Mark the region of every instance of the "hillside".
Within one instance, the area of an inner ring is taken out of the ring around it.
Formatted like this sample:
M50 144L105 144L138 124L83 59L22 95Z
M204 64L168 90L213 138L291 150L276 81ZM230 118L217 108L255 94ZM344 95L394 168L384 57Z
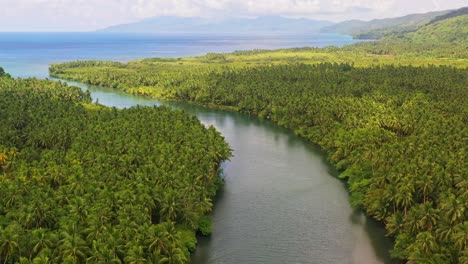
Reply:
M455 17L466 15L468 14L468 7L464 7L464 8L459 9L444 15L439 16L432 20L429 24L432 24L437 22L443 20Z
M337 33L351 35L358 39L379 39L386 35L403 33L416 30L425 25L437 17L450 13L452 11L439 11L437 12L432 12L421 14L412 14L401 17L382 19L376 19L369 21L362 21L356 20L346 21L323 28L321 31L325 33Z
M429 60L441 62L443 64L449 64L454 65L453 63L460 62L460 65L465 65L468 58L467 38L468 34L467 30L468 26L468 15L464 15L447 19L431 24L422 27L416 31L403 34L385 36L378 41L372 42L363 42L341 48L341 52L360 53L359 60L367 57L372 54L378 63L383 57L385 61L397 59L400 63L398 64L405 64L409 61L411 65L420 64L419 62ZM451 63L446 59L452 59Z
M421 28L415 32L409 33L403 36L404 39L409 41L413 43L453 43L463 45L467 48L468 42L468 13L467 15L457 16L448 18L443 20L439 20L435 22Z
M165 17L156 17L147 19L134 23L113 26L99 31L104 32L139 33L156 33L185 34L198 34L202 33L223 34L231 34L235 33L250 34L255 34L262 33L267 34L280 33L284 34L297 33L317 33L323 27L333 24L332 22L306 19L293 19L276 16L266 16L253 19L241 18L235 18L216 20L203 18Z

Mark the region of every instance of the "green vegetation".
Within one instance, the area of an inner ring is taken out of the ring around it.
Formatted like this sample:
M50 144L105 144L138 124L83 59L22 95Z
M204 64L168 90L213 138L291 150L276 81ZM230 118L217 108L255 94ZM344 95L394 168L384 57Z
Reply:
M0 77L7 76L9 76L4 70L1 66L0 68Z
M413 263L468 263L468 209L467 149L468 129L468 59L465 39L467 34L459 36L461 43L454 39L443 39L447 27L463 32L468 16L459 16L434 23L408 35L388 37L379 42L358 44L341 48L279 50L275 51L248 51L229 54L210 54L204 57L173 59L149 59L132 62L115 67L107 65L88 66L91 62L74 62L72 67L67 64L53 65L50 69L52 76L120 89L130 93L164 99L189 101L210 106L223 107L270 120L321 146L329 154L329 160L342 172L340 177L348 182L353 206L364 209L367 214L384 223L389 235L396 239L392 254L395 258L406 259ZM423 38L436 34L431 43L423 43Z
M269 119L320 145L330 156L330 160L343 172L341 177L348 179L353 206L364 208L368 214L385 223L389 234L396 237L394 256L413 260L420 264L435 258L454 263L466 254L466 221L468 197L467 189L466 146L468 114L468 75L466 71L448 67L380 67L358 68L345 64L328 64L310 65L285 65L219 69L203 74L186 75L175 71L173 75L166 72L144 76L128 70L124 73L106 68L107 75L100 75L99 84L106 84L107 76L118 76L118 72L129 82L129 77L136 75L135 83L124 89L130 92L168 99L191 101L207 105L214 104ZM420 234L433 241L431 248L425 248ZM94 76L100 71L84 68L82 77L88 72ZM141 82L147 82L143 88L136 85ZM110 78L109 83L117 81Z
M0 80L0 263L186 263L189 259L189 251L194 250L196 242L195 231L209 233L209 213L212 208L212 199L222 181L218 176L220 163L230 157L231 151L218 132L212 127L207 128L194 117L180 111L174 111L164 107L135 107L123 110L92 104L90 96L76 87L69 87L65 83L32 79L16 80L4 75Z
M412 14L401 17L381 19L376 19L369 21L352 20L339 23L323 28L322 31L328 33L336 33L350 35L358 39L379 39L385 36L396 34L401 34L419 29L438 17L451 13L451 11L440 11L436 12L432 12L420 14Z
M464 16L459 16L431 24L415 32L413 32L404 36L405 40L409 40L413 43L421 44L422 43L432 43L436 42L441 39L454 44L459 45L463 48L468 48L468 15L462 15Z
M396 237L394 256L413 260L419 264L435 258L454 263L466 255L466 220L468 197L467 189L466 146L468 114L467 101L468 74L463 70L447 67L382 67L356 68L346 64L331 64L309 65L293 65L265 66L249 68L217 70L205 75L186 75L185 79L177 73L171 76L166 72L159 76L160 85L131 88L131 92L170 99L191 101L207 105L214 104L269 119L320 145L330 156L330 160L343 172L340 177L348 179L353 206L364 208L368 214L385 223L389 234ZM137 77L150 83L155 74ZM423 238L433 242L429 248L424 243ZM105 83L103 74L99 83ZM131 87L138 87L139 80ZM88 71L94 74L94 68Z
M446 14L444 15L437 16L436 18L432 20L429 24L432 24L442 20L444 20L455 17L466 15L468 15L468 7L464 7Z
M464 59L463 67L467 67L468 51L468 15L463 15L439 21L421 28L416 31L407 33L402 35L392 35L385 37L380 42L366 43L362 43L357 45L368 52L386 55L399 55L405 57L409 57L415 62L411 65L416 65L421 58L451 58L451 61L446 61L442 64L455 66L454 62L460 62Z
M431 12L422 14L414 14L401 17L382 19L377 19L366 22L357 20L346 21L323 28L322 31L328 33L337 33L351 35L357 39L381 39L385 37L397 36L401 36L411 32L414 32L428 25L452 18L468 14L468 6L457 10L451 10L435 12ZM455 35L449 35L447 40L457 36L463 35L463 31L455 31ZM451 28L447 24L449 31L461 27L455 27ZM462 38L466 38L464 35Z

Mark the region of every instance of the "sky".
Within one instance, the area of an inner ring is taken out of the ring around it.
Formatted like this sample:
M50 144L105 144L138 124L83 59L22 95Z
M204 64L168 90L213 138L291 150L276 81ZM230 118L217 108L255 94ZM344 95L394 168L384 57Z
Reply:
M92 31L114 25L135 22L148 17L161 16L208 17L218 18L223 17L253 17L269 15L276 15L297 18L305 18L338 21L353 19L369 20L375 18L381 18L401 16L406 14L459 8L468 5L468 0L0 0L0 31Z

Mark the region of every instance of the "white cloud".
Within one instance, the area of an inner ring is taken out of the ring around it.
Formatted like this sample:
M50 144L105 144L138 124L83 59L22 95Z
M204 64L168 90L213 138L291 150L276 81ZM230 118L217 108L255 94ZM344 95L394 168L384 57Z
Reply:
M239 16L280 15L292 17L303 17L334 20L359 19L366 19L398 16L410 13L456 8L468 5L468 0L0 0L0 31L26 31L55 30L53 31L91 30L111 25L136 21L147 17L168 15L175 16L197 16L214 17Z

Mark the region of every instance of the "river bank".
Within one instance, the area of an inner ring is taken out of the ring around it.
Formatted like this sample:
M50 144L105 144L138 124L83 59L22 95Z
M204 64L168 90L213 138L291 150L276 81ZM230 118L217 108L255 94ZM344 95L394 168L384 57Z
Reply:
M295 262L306 263L326 262L331 263L394 263L387 254L392 245L392 241L384 236L385 231L380 224L376 223L350 207L346 185L336 177L337 173L328 164L321 151L285 128L281 128L269 121L229 111L208 108L188 103L161 101L145 97L131 95L115 89L84 85L71 82L91 92L94 101L98 100L100 104L121 108L130 107L134 105L164 105L185 111L197 116L205 125L214 125L223 135L234 150L234 157L224 165L225 185L220 191L213 213L213 232L210 237L199 239L199 244L192 258L192 263L252 263L252 261L275 263Z

